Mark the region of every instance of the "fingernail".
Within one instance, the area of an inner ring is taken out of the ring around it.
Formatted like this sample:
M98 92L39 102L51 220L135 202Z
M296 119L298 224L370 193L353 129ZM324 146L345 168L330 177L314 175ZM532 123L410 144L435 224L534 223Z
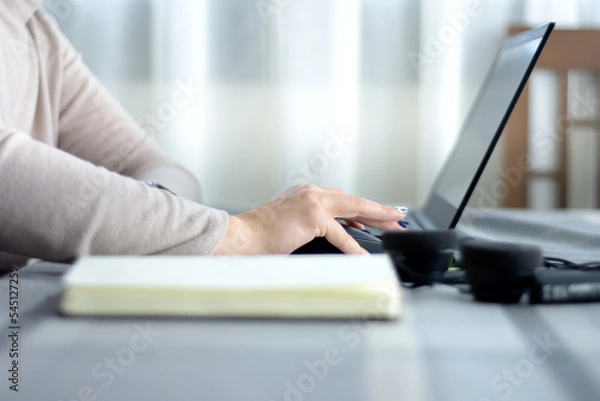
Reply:
M402 220L400 221L398 221L398 223L401 227L406 228L410 225L410 223L406 221Z
M397 206L395 207L398 212L402 214L406 214L405 215L408 213L408 208L404 206Z

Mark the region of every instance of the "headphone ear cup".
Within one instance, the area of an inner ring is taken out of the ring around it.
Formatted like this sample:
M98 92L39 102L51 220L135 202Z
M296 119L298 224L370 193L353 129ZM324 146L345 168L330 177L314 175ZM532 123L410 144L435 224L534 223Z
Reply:
M513 303L518 302L525 291L531 288L535 268L543 265L542 251L539 247L531 245L475 240L470 239L463 242L460 247L462 266L466 273L466 277L470 285L474 298L479 301L488 302Z
M400 277L401 281L418 285L430 284L442 278L443 273L448 269L457 246L457 240L455 232L451 230L435 230L433 231L415 231L385 232L381 237L384 250L391 258Z
M417 250L420 251L430 251L452 249L456 249L458 245L457 237L453 230L433 230L429 231L388 231L383 233L381 237L384 249L388 251L397 251L408 252Z

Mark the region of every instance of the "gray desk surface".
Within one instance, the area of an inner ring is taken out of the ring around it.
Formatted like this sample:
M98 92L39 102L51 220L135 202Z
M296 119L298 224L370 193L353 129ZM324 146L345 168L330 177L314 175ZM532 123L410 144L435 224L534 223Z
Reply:
M10 349L13 345L8 336L8 281L5 276L0 283L0 296L3 312L0 319L4 334L0 341L0 400L265 400L462 400L600 400L600 303L546 306L479 304L450 287L423 288L403 291L403 316L395 322L328 321L153 319L80 319L60 317L56 312L62 274L68 266L39 263L19 271L20 322L19 339L19 394L9 390ZM586 214L585 220L600 227L596 214ZM594 253L585 241L582 252ZM517 221L523 221L524 215L517 215ZM579 219L583 214L568 214Z

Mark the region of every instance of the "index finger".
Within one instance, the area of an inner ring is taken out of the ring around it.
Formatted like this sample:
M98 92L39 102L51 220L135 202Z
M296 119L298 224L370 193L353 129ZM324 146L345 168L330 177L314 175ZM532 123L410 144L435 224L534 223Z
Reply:
M356 196L350 195L343 193L328 193L323 203L327 211L336 218L378 221L397 221L406 216L392 206L386 206L370 200Z

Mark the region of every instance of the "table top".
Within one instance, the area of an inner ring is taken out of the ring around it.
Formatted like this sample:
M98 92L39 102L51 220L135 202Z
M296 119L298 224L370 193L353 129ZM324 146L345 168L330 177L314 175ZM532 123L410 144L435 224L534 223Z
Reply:
M402 400L591 400L600 398L600 303L561 305L505 305L477 303L468 295L450 287L440 286L402 290L403 313L398 321L189 319L69 318L57 314L57 305L61 291L60 279L68 266L41 262L20 270L18 274L19 310L18 329L11 329L9 297L11 281L7 275L0 280L0 294L5 312L0 315L4 335L0 341L1 400L8 400L221 400ZM15 349L18 353L18 393L10 390L11 366Z

